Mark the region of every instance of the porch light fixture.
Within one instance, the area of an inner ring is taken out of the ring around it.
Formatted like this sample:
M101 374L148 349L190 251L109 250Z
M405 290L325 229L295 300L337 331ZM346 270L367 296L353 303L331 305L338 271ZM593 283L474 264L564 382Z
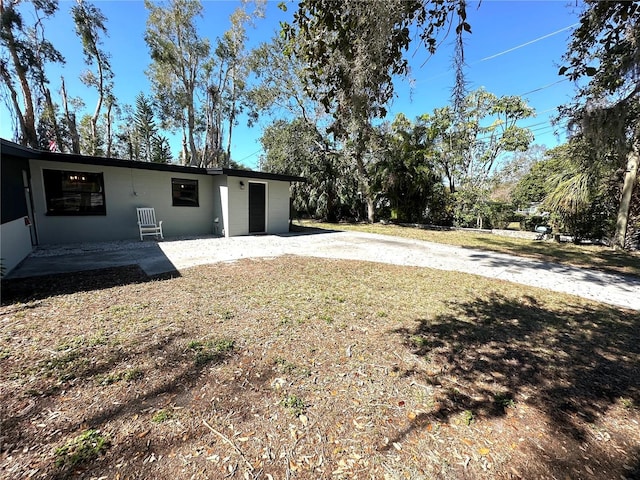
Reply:
M239 184L241 190L243 190L245 186L245 185L244 181L240 181Z

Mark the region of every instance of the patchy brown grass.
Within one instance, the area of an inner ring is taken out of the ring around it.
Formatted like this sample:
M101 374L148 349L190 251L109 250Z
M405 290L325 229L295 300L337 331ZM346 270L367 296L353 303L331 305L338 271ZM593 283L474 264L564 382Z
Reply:
M0 308L0 471L3 478L286 478L382 478L487 479L573 478L632 479L640 476L640 332L637 312L625 311L569 296L459 273L359 262L285 257L192 268L176 278L149 281L133 268L85 273L51 279L34 279L2 285L4 306ZM100 275L107 275L102 289Z
M536 259L549 262L553 262L586 268L592 268L611 273L624 274L640 276L640 254L616 250L604 246L594 245L576 245L572 243L558 243L551 241L542 241L522 239L472 231L454 230L433 230L395 225L371 224L355 224L343 223L337 224L306 221L302 221L295 224L302 228L315 228L357 231L395 236L477 249L486 250Z

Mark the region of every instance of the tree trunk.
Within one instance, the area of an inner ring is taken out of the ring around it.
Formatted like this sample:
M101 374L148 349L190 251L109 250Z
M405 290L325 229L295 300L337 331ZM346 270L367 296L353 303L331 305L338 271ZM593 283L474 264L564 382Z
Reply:
M61 133L58 124L56 116L55 108L52 101L51 96L50 90L45 87L44 92L46 107L51 117L50 120L53 127L53 134L55 138L57 151L59 152L63 152L63 143Z
M617 218L615 235L614 236L614 248L625 248L628 220L633 190L637 182L638 174L638 164L640 159L638 144L636 141L633 148L629 153L627 157L627 163L625 176Z
M69 130L69 134L71 138L71 153L76 154L80 154L80 140L77 128L75 114L69 112L68 105L66 89L65 84L64 77L61 77L61 92L67 127Z
M373 198L370 192L367 192L366 200L367 206L367 219L368 223L372 223L372 225L375 221L375 203Z
M24 102L24 111L21 110L16 101L13 106L18 106L16 113L19 121L22 135L21 143L34 148L38 148L37 132L35 126L35 114L31 89L27 77L27 71L22 64L18 51L13 33L9 27L3 27L3 32L10 55L22 90ZM9 89L14 92L11 76L4 66L2 66L2 76ZM0 16L4 16L4 7L2 2L0 2Z
M102 64L102 60L99 54L96 54L96 60L98 71L98 99L94 113L91 119L92 151L93 149L92 155L97 155L98 139L98 130L97 125L103 101L104 97L104 74ZM93 46L96 52L98 51L94 42Z
M195 125L195 116L193 102L193 91L191 91L189 104L187 105L188 137L190 153L189 157L189 161L188 165L193 166L198 166L198 158L194 135Z
M182 143L183 161L184 165L189 165L189 155L188 146L187 142L186 129L183 121L182 130Z
M236 97L236 88L235 73L235 69L236 68L232 67L231 82L232 82L231 89L231 106L229 114L229 125L227 143L227 152L225 164L229 167L231 156L231 146L232 138L233 126L235 119Z
M106 152L105 154L107 158L111 158L112 142L112 129L111 112L113 105L113 101L108 101L107 105L107 109L105 117L106 123Z
M367 220L370 224L375 222L375 201L370 183L362 157L362 152L359 151L354 152L355 158L356 168L359 178L359 183L364 190L363 194L367 205Z
M6 69L0 64L0 74L5 82L10 93L11 98L16 114L18 121L18 125L24 137L25 125L25 120L22 114L18 100L18 96L17 92L13 86L10 76Z

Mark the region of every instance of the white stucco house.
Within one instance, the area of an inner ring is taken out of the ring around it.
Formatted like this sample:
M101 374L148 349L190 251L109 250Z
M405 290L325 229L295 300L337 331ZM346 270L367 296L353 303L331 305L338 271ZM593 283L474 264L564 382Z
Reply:
M201 168L59 153L34 150L0 138L1 191L0 258L7 274L38 245L44 245L134 239L139 238L136 211L137 207L154 207L157 220L162 220L165 237L209 235L232 236L267 233L274 234L288 232L290 220L290 183L306 180L300 177L226 168Z

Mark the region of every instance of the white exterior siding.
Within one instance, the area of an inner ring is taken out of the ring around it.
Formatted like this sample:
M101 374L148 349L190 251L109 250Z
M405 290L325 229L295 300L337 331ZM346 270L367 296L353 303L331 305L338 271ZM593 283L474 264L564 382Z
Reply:
M30 165L32 176L33 196L38 234L40 244L54 244L131 239L139 238L135 207L154 207L156 214L156 218L163 221L163 229L165 236L204 235L213 233L214 205L214 195L213 180L212 176L177 172L169 172L84 164L31 160ZM42 169L86 172L98 172L103 174L105 194L106 215L57 216L47 214ZM199 207L172 207L171 178L198 179Z
M285 233L289 231L290 192L289 182L281 181L269 181L267 192L268 199L267 204L267 233L274 234Z
M228 227L225 228L225 236L234 236L247 235L249 232L248 199L248 183L249 179L240 177L235 177L229 176L227 179L228 208L226 218ZM242 189L239 182L242 182L244 186Z
M264 183L266 187L266 232L270 234L285 233L289 231L289 220L290 190L288 181L265 180L228 176L226 192L227 196L227 205L223 198L222 205L223 214L225 225L225 236L249 235L249 183ZM240 185L241 181L245 185L242 189Z
M32 250L30 227L25 224L25 218L20 218L0 225L0 236L1 240L0 249L0 255L4 269L5 276L22 261Z
M214 201L213 234L220 236L228 236L228 195L227 178L221 175L212 177L213 181L214 195Z

